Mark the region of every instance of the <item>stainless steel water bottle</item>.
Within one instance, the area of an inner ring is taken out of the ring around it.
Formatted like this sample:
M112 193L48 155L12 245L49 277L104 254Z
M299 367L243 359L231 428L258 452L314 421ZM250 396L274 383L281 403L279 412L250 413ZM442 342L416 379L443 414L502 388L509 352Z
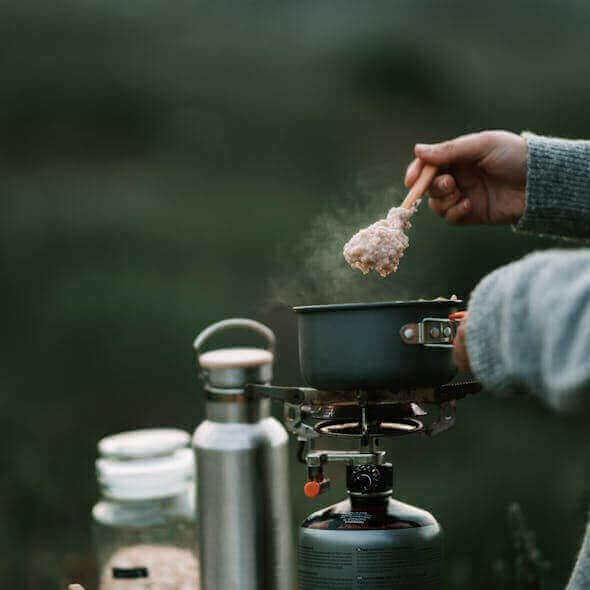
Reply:
M347 483L349 499L314 513L304 520L300 529L298 552L298 590L322 590L330 588L346 590L386 590L402 588L406 590L437 590L441 588L441 572L442 550L441 528L434 517L426 511L392 499L392 464L375 465L348 465L347 470Z
M193 439L197 468L197 508L202 590L293 590L294 584L288 470L288 436L282 425L270 415L269 399L250 399L243 393L246 383L270 383L272 376L275 339L273 332L263 324L247 319L229 319L211 325L198 335L194 343L199 373L207 396L205 421L196 429ZM232 328L245 328L261 334L267 340L267 348L225 348L202 352L203 345L213 334Z

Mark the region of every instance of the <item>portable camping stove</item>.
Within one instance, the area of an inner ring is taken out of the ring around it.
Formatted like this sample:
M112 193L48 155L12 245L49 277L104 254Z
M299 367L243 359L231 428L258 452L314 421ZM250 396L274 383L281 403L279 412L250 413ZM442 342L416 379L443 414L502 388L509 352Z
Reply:
M431 437L452 428L455 422L457 400L481 390L481 385L475 380L459 380L440 386L398 391L381 390L365 391L323 391L311 388L251 384L246 386L245 394L249 397L272 399L284 403L284 418L287 429L296 436L299 443L298 458L308 467L308 481L303 490L308 497L315 497L329 488L330 480L324 472L324 466L330 462L342 462L352 465L381 465L384 461L385 452L380 449L380 438L385 437L396 437L421 432ZM316 443L320 437L334 437L356 441L356 449L344 450L316 449ZM432 404L438 406L438 417L427 424L423 418L428 415L418 404ZM373 483L370 470L363 474L368 492Z

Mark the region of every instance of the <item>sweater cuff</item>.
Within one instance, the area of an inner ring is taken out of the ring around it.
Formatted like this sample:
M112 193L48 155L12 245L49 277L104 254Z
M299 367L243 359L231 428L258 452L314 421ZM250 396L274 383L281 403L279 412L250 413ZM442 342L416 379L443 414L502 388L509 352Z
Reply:
M528 152L525 212L515 226L516 230L552 235L584 238L588 237L588 221L590 217L590 142L543 137L527 132L521 134L527 140Z
M472 372L483 385L487 389L496 393L507 393L511 391L508 368L504 364L501 353L501 346L499 329L502 324L502 314L505 307L505 298L502 292L503 282L498 275L507 270L501 268L486 276L476 287L471 295L468 307L469 314L466 326L466 344Z

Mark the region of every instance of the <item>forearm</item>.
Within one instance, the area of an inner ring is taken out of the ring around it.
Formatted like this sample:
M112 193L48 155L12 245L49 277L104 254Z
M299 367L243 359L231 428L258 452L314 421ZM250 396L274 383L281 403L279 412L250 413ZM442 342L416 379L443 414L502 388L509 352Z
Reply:
M536 394L555 409L570 410L580 407L590 395L590 249L565 252L551 251L532 255L495 271L483 279L473 292L469 304L466 340L472 371L488 389L500 392L519 392Z
M590 141L576 141L538 136L530 133L524 133L528 148L526 195L526 205L524 215L515 226L517 230L575 238L590 238Z

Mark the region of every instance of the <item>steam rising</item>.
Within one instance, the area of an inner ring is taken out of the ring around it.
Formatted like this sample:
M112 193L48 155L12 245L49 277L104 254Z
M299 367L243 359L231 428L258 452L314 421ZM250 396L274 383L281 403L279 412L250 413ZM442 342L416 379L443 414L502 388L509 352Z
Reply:
M357 193L327 200L325 213L311 220L307 230L302 230L298 243L280 244L275 271L271 283L274 304L298 305L398 300L434 297L440 295L441 284L433 284L432 277L434 262L428 254L432 241L426 207L413 217L412 243L398 272L384 278L373 273L363 275L350 268L342 256L342 247L358 229L387 214L388 210L402 201L402 193L394 188L377 194Z

